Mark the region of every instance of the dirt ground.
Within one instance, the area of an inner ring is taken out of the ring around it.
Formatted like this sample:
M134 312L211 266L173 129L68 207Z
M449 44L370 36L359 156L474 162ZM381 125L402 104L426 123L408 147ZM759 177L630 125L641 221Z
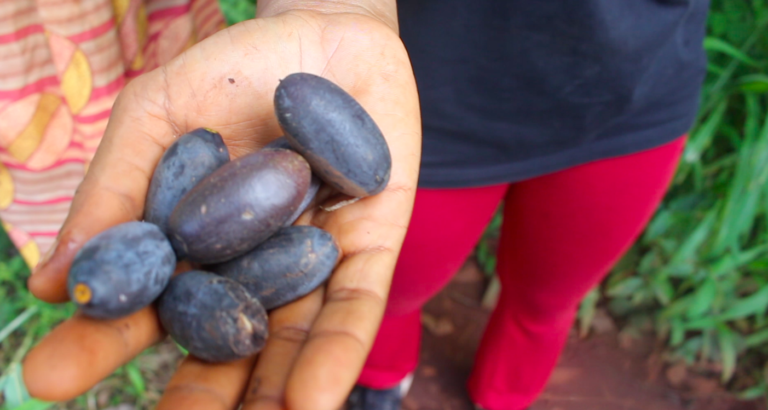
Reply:
M685 368L667 368L654 352L653 338L620 342L615 326L605 314L596 323L591 336L580 340L574 332L545 391L529 410L765 410L763 403L739 401L728 395L720 386L718 380L686 374ZM424 332L420 364L411 389L403 404L403 410L470 410L475 409L465 391L465 384L482 331L490 313L480 305L484 285L483 278L473 261L469 261L448 287L427 304L424 310L423 319Z

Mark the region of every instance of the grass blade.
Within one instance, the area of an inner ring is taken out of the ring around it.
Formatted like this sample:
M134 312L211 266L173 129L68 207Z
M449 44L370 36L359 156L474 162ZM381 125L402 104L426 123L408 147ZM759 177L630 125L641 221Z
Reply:
M667 271L677 270L676 265L689 264L694 262L697 258L696 253L708 237L714 225L717 214L717 209L711 209L692 233L688 236L672 257L664 270Z
M768 392L764 383L757 385L737 393L736 395L739 399L747 401L755 400L766 395Z
M733 332L727 327L723 325L718 327L718 341L720 349L722 365L723 367L721 381L724 383L731 379L735 371L737 355Z
M768 75L762 74L751 74L740 77L737 83L741 91L756 93L764 93L768 92Z
M716 108L693 134L686 146L683 157L686 162L691 163L695 163L700 161L702 153L709 147L717 129L722 122L728 106L728 99L722 99Z
M146 390L146 384L142 375L138 367L134 363L130 363L126 365L126 372L129 380L139 396L144 398Z
M32 399L27 401L19 406L10 408L9 410L44 410L49 408L55 404L51 402L46 402L35 399Z
M738 319L765 312L768 307L768 285L764 286L758 291L747 297L739 299L735 302L724 312L717 317L721 321L728 321Z
M763 244L735 254L729 253L724 256L712 264L711 275L717 277L724 275L740 268L748 264L764 254L768 251L768 244Z
M708 93L709 100L700 111L700 115L710 112L717 103L717 99L712 97L719 95L728 83L741 62L737 59L732 59L731 61L717 80L709 90ZM761 39L762 32L768 25L768 18L763 18L754 28L748 39L743 44L739 51L743 53L749 52L755 43Z
M617 297L628 296L634 293L643 286L644 282L640 277L632 276L621 281L617 283L613 286L607 291L608 295L612 297Z
M710 310L712 303L717 295L717 282L709 277L695 293L692 301L687 313L687 318L694 318L702 315Z
M1 330L0 331L0 343L7 337L15 330L25 322L33 315L37 312L38 309L37 306L31 306L24 311Z
M748 336L744 340L746 347L756 347L768 342L768 328L763 330L759 331Z
M6 404L12 408L22 405L26 401L30 399L23 380L21 364L17 363L13 363L7 374L4 377L3 396Z
M597 303L599 300L599 287L594 287L585 297L580 304L578 314L580 338L586 337L591 326L595 312Z
M745 53L722 39L711 37L706 37L704 41L704 46L705 50L710 51L723 53L740 62L749 66L756 67L761 67L760 63L750 57Z

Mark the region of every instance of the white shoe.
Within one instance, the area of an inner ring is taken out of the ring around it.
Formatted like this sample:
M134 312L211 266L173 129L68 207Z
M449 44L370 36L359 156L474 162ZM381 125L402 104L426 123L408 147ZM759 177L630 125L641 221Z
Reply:
M397 385L388 389L374 389L365 387L359 385L355 386L347 400L345 410L400 410L402 400L409 391L413 381L414 376L411 372Z

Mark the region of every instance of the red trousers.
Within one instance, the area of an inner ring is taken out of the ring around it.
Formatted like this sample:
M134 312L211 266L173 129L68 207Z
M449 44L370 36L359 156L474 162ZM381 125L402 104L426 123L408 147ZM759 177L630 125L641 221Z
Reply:
M529 406L542 391L566 341L578 305L586 292L599 282L639 235L661 201L673 175L684 146L685 136L663 146L636 154L594 162L522 182L478 188L437 190L421 189L417 193L412 221L396 268L385 317L358 384L373 388L388 388L397 384L417 367L420 338L420 308L446 284L470 254L499 204L504 199L504 217L497 260L497 270L502 286L499 300L483 337L469 382L469 390L474 402L489 410L519 410Z

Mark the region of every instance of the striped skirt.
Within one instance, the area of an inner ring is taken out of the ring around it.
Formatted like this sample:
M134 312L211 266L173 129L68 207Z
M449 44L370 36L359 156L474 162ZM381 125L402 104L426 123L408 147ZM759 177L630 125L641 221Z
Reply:
M52 244L67 214L76 188L83 178L103 134L116 96L129 80L165 63L196 42L221 29L225 24L216 0L0 0L0 220L28 264L33 268Z

